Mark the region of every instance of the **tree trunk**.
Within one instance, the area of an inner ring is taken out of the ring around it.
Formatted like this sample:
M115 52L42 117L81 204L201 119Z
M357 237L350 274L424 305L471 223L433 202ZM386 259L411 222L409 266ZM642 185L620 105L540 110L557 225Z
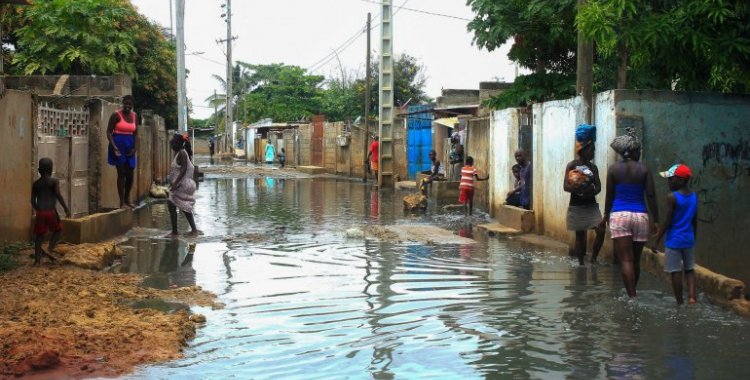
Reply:
M628 50L626 44L622 42L618 44L618 59L619 59L617 75L617 88L622 89L626 88L627 82L627 78L629 55Z

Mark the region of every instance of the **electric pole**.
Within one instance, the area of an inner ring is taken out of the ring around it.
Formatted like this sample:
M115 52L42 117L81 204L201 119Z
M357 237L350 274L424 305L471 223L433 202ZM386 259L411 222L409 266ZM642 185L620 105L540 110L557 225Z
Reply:
M366 28L367 37L366 68L366 79L365 100L364 123L364 132L365 130L363 141L364 150L363 173L363 182L367 182L367 169L366 171L367 163L368 149L369 127L370 98L371 94L371 77L370 64L371 56L370 58L371 50L370 41L371 31L371 13L368 13Z
M394 71L393 48L393 15L392 0L382 0L382 10L380 34L381 38L379 92L379 156L378 185L381 189L384 186L392 187L394 184L395 170L393 142L394 118L395 109L394 104Z
M185 78L186 74L185 69L185 52L184 29L184 13L185 5L184 0L176 0L177 38L177 80L178 114L178 130L181 132L187 132L187 110Z
M232 15L231 6L231 0L226 0L226 4L222 4L222 8L226 8L225 12L222 16L227 24L227 38L222 40L216 41L219 43L226 42L226 56L227 60L226 83L225 127L225 139L228 135L229 152L232 153L235 145L234 141L233 114L232 100L233 96L232 83L233 70L232 57L232 43L237 37L232 37L231 20Z
M581 96L583 100L585 124L592 124L593 81L593 57L594 53L592 41L586 38L579 28L577 39L578 39L577 54L577 75L576 94ZM585 4L587 0L577 0L577 9L579 12Z

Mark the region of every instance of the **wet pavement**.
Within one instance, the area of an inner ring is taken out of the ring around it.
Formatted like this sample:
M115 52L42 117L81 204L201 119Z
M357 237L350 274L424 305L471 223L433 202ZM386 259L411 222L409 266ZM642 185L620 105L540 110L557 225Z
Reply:
M196 222L205 235L194 241L160 239L168 231L168 216L165 203L154 203L137 211L138 226L126 247L128 253L121 270L147 274L146 284L161 288L196 284L217 294L225 309L193 309L209 318L181 360L142 368L128 377L139 379L168 378L356 378L655 378L750 378L750 369L743 363L749 356L748 321L709 304L702 296L698 306L677 308L668 285L647 274L642 275L637 303L627 301L616 266L580 267L566 256L516 241L479 238L476 244L436 244L388 242L346 238L345 230L375 224L434 224L471 238L471 224L484 220L486 215L467 220L457 214L403 215L400 194L387 191L380 193L358 180L324 178L229 178L209 175L197 192ZM180 231L189 229L180 215Z

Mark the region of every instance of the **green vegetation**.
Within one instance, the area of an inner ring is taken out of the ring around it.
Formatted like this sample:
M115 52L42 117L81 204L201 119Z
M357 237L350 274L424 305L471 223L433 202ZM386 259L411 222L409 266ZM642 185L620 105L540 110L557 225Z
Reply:
M531 70L532 74L520 76L509 90L488 103L497 107L519 106L546 100L566 98L574 95L576 57L577 27L596 44L594 91L616 88L736 92L750 92L750 3L743 0L706 1L702 0L588 0L579 12L575 0L537 0L525 1L467 0L476 15L468 26L478 47L493 51L512 39L512 45L508 57L520 66Z
M253 64L237 61L233 71L233 113L238 121L247 124L266 118L281 122L307 120L312 116L318 114L326 115L329 120L352 120L364 113L365 89L365 80L362 75L348 75L342 71L342 76L327 79L323 76L310 73L298 66L279 64ZM395 75L395 103L399 105L404 104L411 99L411 105L432 101L424 92L426 81L423 66L413 57L402 53L394 63ZM223 130L226 84L223 78L214 76L222 88L224 93L210 96L206 99L212 107L216 105L219 130ZM373 60L372 65L373 84L370 95L373 115L377 115L378 63ZM207 122L213 124L215 117L211 116Z
M168 128L176 127L176 90L175 49L164 35L160 26L151 22L137 12L128 0L52 0L48 1L36 1L30 6L8 7L3 22L11 32L4 42L10 44L7 72L14 75L48 74L97 75L128 74L133 80L133 91L138 109L151 109L165 118Z
M15 256L19 251L31 248L34 246L30 243L26 242L16 242L12 243L6 242L0 242L0 272L9 271L17 267L17 263L15 259Z

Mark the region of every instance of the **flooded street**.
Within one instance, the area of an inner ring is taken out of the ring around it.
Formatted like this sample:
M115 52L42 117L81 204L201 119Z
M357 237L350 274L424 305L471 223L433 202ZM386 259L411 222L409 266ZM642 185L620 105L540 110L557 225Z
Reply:
M207 323L185 351L185 359L141 368L126 378L143 379L166 378L378 378L654 378L750 378L750 368L744 365L750 355L749 322L709 304L703 296L696 307L676 308L669 285L644 272L636 304L627 301L617 268L609 265L581 268L566 256L514 240L480 239L474 244L443 244L405 243L346 238L345 230L374 224L397 225L424 223L442 227L464 236L471 236L471 228L459 215L403 216L400 193L385 191L381 195L360 181L329 178L232 178L209 175L197 191L196 222L205 235L193 242L165 240L169 218L165 203L154 203L138 211L138 226L125 248L128 254L122 271L148 274L147 285L162 288L197 285L217 294L225 309L193 309L207 316ZM180 216L180 231L187 231L184 217Z

